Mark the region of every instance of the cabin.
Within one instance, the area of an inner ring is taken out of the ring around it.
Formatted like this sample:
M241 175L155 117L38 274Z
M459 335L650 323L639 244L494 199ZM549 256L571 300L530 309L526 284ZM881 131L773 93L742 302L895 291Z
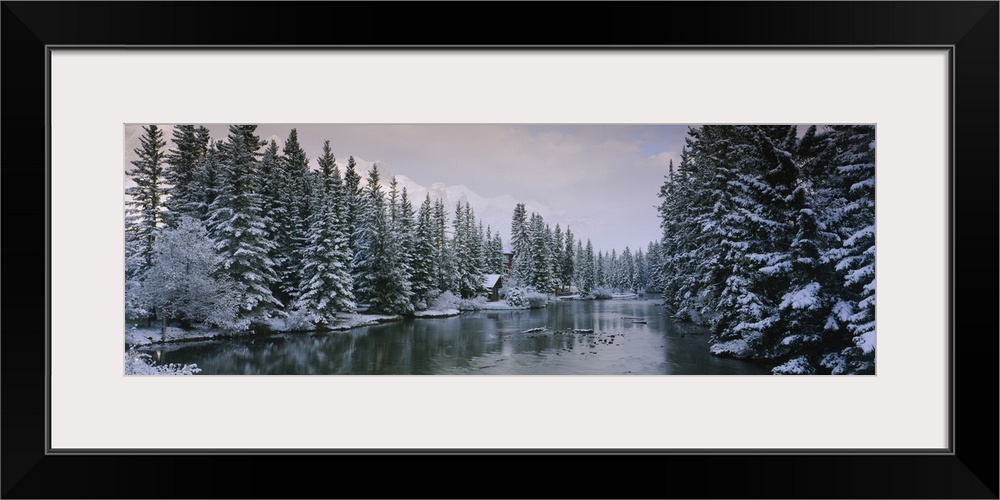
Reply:
M483 288L487 295L487 300L492 302L500 300L500 290L502 287L502 276L499 274L488 274L484 275Z
M514 259L514 251L509 247L504 244L502 251L504 266L505 273L509 275L513 267Z

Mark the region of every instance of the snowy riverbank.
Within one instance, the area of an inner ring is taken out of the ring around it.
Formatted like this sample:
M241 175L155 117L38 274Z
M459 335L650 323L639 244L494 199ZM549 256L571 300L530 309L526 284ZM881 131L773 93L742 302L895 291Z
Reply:
M253 335L258 332L254 330L236 333L199 326L189 330L173 326L168 326L166 342L173 342ZM335 324L327 327L327 330L340 331L383 323L402 320L403 316L393 315L365 314L352 313L339 313ZM148 345L161 342L161 330L159 326L153 327L140 327L136 325L130 325L125 332L125 343L129 345ZM285 333L304 330L289 327L288 322L283 319L273 319L266 327L268 332L277 333Z

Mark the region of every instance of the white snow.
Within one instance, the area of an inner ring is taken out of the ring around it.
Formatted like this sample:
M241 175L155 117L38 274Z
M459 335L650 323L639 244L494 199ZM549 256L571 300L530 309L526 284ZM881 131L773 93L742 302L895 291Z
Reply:
M820 287L819 283L811 282L809 284L793 292L789 293L784 296L779 308L784 309L790 306L794 309L815 308L818 304L817 292L819 291Z
M458 309L450 308L441 310L435 309L430 309L422 311L418 311L414 313L414 317L429 318L434 318L456 316L460 314L460 311Z
M875 340L876 338L874 330L864 333L854 338L855 343L867 354L869 354L874 351L875 347Z
M787 362L772 369L772 374L777 375L808 375L815 374L815 369L804 356L792 359Z

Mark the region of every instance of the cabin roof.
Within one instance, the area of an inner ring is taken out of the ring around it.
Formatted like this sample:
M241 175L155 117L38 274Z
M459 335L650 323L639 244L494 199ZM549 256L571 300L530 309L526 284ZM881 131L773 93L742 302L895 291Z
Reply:
M491 289L495 287L501 278L501 274L488 274L484 276L483 283L483 287Z

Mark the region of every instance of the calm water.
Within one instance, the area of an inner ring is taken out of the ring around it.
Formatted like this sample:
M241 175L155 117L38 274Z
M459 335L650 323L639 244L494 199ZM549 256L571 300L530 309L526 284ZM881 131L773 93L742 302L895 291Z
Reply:
M542 309L467 313L452 318L414 319L339 332L279 334L230 340L181 343L150 347L145 351L159 355L160 363L196 363L202 374L506 374L612 375L619 374L765 374L769 371L753 363L713 357L708 353L708 336L703 328L668 320L657 300L602 300L598 301L565 301ZM545 332L525 333L528 329L546 327ZM576 329L593 329L593 333L572 332Z

